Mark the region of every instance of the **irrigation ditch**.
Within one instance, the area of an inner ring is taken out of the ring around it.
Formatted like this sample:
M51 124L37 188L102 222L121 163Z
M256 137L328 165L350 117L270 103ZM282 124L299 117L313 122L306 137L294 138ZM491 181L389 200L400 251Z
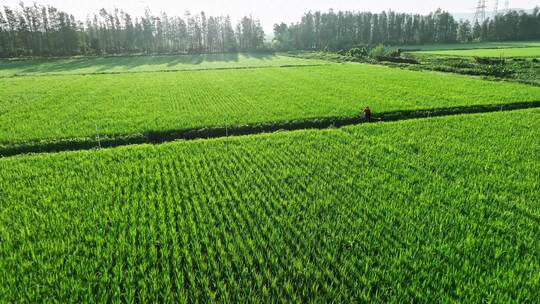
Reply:
M336 128L367 123L381 123L406 120L457 115L485 113L535 108L540 108L540 101L500 104L420 110L400 111L384 113L375 113L371 122L366 121L363 117L358 116L352 117L332 117L250 125L242 125L226 127L214 127L198 129L173 130L161 131L151 131L140 134L113 136L97 136L93 138L66 139L54 141L29 142L21 144L0 144L0 158L28 154L89 150L100 148L109 148L141 144L158 144L175 141L219 138L269 133L281 131L291 131L307 129L319 129Z

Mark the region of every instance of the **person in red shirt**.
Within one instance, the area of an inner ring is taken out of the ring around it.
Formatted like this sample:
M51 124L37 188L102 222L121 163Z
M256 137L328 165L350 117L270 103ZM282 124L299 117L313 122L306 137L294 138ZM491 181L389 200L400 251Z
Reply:
M365 121L371 122L372 117L372 113L370 108L368 107L367 107L363 110L364 116L364 118L367 120Z

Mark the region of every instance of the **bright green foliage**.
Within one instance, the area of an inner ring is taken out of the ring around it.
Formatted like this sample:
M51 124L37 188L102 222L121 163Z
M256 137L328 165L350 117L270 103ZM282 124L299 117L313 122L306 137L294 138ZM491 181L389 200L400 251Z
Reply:
M443 44L410 45L399 46L395 47L404 50L421 50L425 51L446 50L458 50L487 49L510 48L533 47L540 47L540 42L536 41L516 41L514 42L508 41L506 42L483 42L465 43Z
M237 53L231 54L186 55L166 56L129 56L107 57L86 57L62 59L9 60L0 60L0 76L28 75L73 74L90 74L163 71L192 70L238 68L255 67L271 67L293 65L307 65L324 64L328 62L317 60L306 60L278 55L266 54Z
M296 132L228 139L173 143L159 146L139 146L107 150L18 157L0 159L0 302L41 302L45 299L61 302L193 302L197 300L225 303L254 302L390 302L535 303L540 297L540 109L515 112L452 117L358 126L336 130Z
M523 47L519 48L511 48L489 49L482 49L460 50L447 50L425 51L417 52L418 54L439 55L453 56L466 57L495 57L497 58L502 57L506 58L517 57L527 57L540 58L540 47Z
M139 74L32 77L5 78L0 80L0 147L29 141L95 137L97 133L111 136L136 134L148 131L180 130L219 126L278 122L326 117L356 116L366 106L370 105L376 113L487 104L499 104L540 100L540 88L513 83L502 83L449 74L411 71L359 64L339 64L314 67L207 71L171 73L147 73Z

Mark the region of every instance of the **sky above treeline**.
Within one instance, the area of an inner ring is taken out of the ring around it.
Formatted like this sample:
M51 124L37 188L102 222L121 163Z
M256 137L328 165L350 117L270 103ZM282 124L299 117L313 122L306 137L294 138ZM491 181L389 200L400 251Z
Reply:
M290 23L298 20L306 11L326 11L330 9L339 10L367 11L378 12L391 9L397 12L418 13L428 13L438 8L455 13L467 13L474 12L478 0L441 0L425 1L381 0L377 1L369 0L269 0L265 1L255 0L38 0L34 1L23 1L27 6L35 2L44 5L51 5L73 14L79 19L84 20L88 14L97 13L100 8L112 9L117 8L136 16L142 15L147 7L154 13L166 12L169 16L183 16L186 10L196 13L202 11L211 16L230 15L235 21L246 15L251 15L255 18L260 19L265 31L271 32L274 24L282 22ZM529 9L540 5L540 0L510 0L510 8L516 8ZM2 0L1 5L17 6L20 0ZM489 10L493 9L495 0L487 0ZM499 0L499 7L504 8L505 0Z

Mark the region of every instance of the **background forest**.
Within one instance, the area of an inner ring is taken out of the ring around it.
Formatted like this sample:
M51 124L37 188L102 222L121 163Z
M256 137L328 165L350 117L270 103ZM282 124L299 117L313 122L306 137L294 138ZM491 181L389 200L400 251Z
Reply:
M135 17L121 10L108 11L103 9L83 22L73 16L54 7L35 4L27 6L22 3L16 8L5 6L0 10L0 57L93 55L98 54L139 54L188 53L192 54L267 50L271 49L283 51L296 50L337 50L351 48L361 44L388 44L393 45L482 41L528 40L540 38L540 12L537 7L531 13L510 11L487 20L481 24L455 19L450 13L439 10L428 15L404 14L391 11L377 14L366 12L307 12L298 23L288 24L283 23L274 25L274 38L272 42L265 42L265 35L261 22L248 15L235 24L229 17L207 16L204 12L193 14L186 12L184 16L168 16L165 12L155 16L148 9L143 17Z

